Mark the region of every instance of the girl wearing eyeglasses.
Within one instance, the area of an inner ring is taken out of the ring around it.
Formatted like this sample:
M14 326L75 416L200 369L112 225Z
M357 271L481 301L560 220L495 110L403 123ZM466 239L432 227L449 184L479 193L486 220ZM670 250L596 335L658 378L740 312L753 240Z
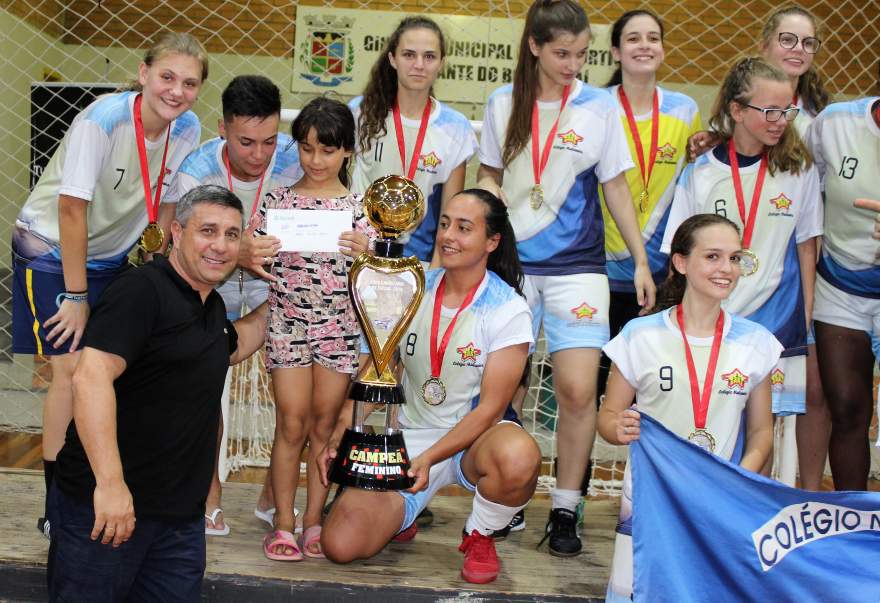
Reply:
M877 196L877 168L880 158L880 97L869 97L830 105L818 116L808 130L806 139L823 179L826 205L823 245L817 269L815 326L817 354L830 415L829 457L835 488L839 490L865 490L870 467L869 430L872 414L872 394L873 376L880 339L880 260L876 230L877 220L868 201L857 199Z
M763 325L784 345L782 357L771 375L773 411L777 416L804 413L805 399L807 318L811 315L815 274L815 237L822 234L822 215L818 173L800 137L789 126L799 111L791 105L791 88L788 75L761 58L745 58L736 63L723 81L709 124L721 139L719 144L685 168L678 182L661 250L668 253L675 230L689 216L700 213L714 213L728 218L740 227L743 235L740 268L742 277L737 287L724 304L725 310ZM781 476L793 484L795 475Z
M794 88L792 104L800 109L793 125L803 138L808 127L818 113L828 104L829 96L812 62L821 45L817 35L817 19L808 11L795 5L774 11L767 20L762 31L761 52L768 61L788 75ZM808 335L806 414L798 416L796 427L800 484L803 489L820 490L828 449L830 422L829 412L823 393L813 335L811 331Z
M795 5L777 10L770 15L762 29L760 50L768 62L781 70L789 77L794 89L792 104L801 109L793 125L802 137L805 133L807 128L814 118L828 104L829 96L813 63L814 58L820 47L821 43L817 36L817 25L815 17L808 11Z

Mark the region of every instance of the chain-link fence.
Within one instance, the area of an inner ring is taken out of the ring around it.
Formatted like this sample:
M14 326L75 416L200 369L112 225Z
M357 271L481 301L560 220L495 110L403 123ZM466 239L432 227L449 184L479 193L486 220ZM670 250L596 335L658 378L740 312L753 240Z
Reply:
M216 0L0 0L0 78L0 160L4 168L0 178L0 230L9 233L16 215L54 142L62 135L67 122L95 93L131 79L150 39L161 30L189 31L203 41L211 54L210 75L195 109L201 120L204 140L217 134L221 90L235 74L260 73L272 78L285 92L284 107L300 108L314 93L291 92L295 62L303 50L295 45L297 6L411 13L522 20L528 2L483 0L364 1ZM626 0L584 2L592 23L606 26L626 10L648 6L666 21L666 62L660 77L664 85L693 95L706 117L718 83L735 57L756 52L763 19L779 5L765 0L732 1L655 0L648 5ZM880 32L880 3L862 0L822 0L803 4L821 19L823 45L816 62L834 96L859 96L876 93ZM8 254L0 257L0 425L17 430L39 431L46 366L37 359L11 355L10 263ZM264 463L266 447L256 443L271 440L273 419L270 400L266 395L233 394L231 415L245 417L242 424L230 428L241 462ZM549 460L554 456L555 407L546 357L539 357L525 413ZM616 451L601 443L594 454L599 458L594 482L612 484L620 478ZM516 53L519 24L511 34L487 28L485 43L509 43ZM482 119L482 99L449 103L472 119ZM234 380L234 391L252 391L249 384L260 371L259 366L253 364ZM601 51L603 40L595 40L589 65L610 66L610 57ZM452 20L445 33L453 40L466 40L472 30ZM446 101L443 92L452 88L438 86L438 97ZM469 179L476 173L476 164L469 166ZM596 27L599 38L608 28Z

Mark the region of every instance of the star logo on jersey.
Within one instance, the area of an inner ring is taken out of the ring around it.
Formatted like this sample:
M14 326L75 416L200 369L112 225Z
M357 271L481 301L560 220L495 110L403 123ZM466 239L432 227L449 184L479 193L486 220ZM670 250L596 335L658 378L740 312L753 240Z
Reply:
M784 389L784 383L785 375L783 371L779 368L775 368L770 375L771 389L774 391L780 391Z
M567 132L556 135L559 137L563 144L569 144L575 146L585 139L576 133L573 129L569 129Z
M597 310L596 308L590 306L587 302L583 302L583 303L576 307L571 309L570 312L574 314L577 320L580 320L586 318L592 320Z
M658 148L657 152L658 158L663 159L674 160L677 149L668 142L663 145L663 146Z
M437 156L435 152L432 152L426 155L421 155L422 166L428 168L435 168L442 163L441 158Z
M461 357L461 361L465 361L469 360L476 361L478 356L481 354L481 350L474 346L473 342L469 342L466 346L458 347L457 350Z
M787 210L791 208L793 201L783 194L781 193L780 195L774 198L770 199L770 203L774 205L777 210Z
M728 388L737 388L741 390L744 388L749 379L749 377L743 373L737 367L733 371L723 374L722 377L726 382Z

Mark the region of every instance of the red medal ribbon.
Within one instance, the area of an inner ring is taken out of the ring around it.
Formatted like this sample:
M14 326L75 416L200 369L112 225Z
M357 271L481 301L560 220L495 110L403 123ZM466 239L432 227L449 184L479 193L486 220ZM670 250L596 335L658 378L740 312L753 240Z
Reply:
M659 127L659 102L657 90L654 90L651 122L651 138L647 171L645 165L644 152L633 110L622 85L618 89L619 99L624 110L630 132L632 136L641 172L645 192L647 192L649 183L655 162L658 149Z
M423 144L431 111L432 105L430 97L429 97L423 111L415 144L412 154L408 170L405 158L405 144L404 133L399 105L396 100L392 111L398 147L401 159L402 169L408 179L413 180Z
M152 198L148 162L145 141L144 129L141 112L142 94L138 94L134 100L133 109L133 117L140 168L144 190L148 220L149 224L156 224L158 217L158 213L165 172L166 161L170 137L170 123L167 128L165 146L157 183L155 199Z
M437 341L441 311L442 300L445 290L445 274L439 285L435 296L430 336L430 349L431 371L432 377L439 378L441 372L442 362L446 350L453 331L454 326L461 312L470 305L483 279L481 279L470 291L465 298L447 327L438 348Z
M678 324L684 343L691 393L695 428L700 429L705 429L712 388L718 360L723 332L724 322L724 311L720 311L716 322L712 344L704 381L702 393L700 391L695 365L685 329L683 308L680 303L676 309L676 316Z
M731 138L728 145L730 165L739 213L743 226L742 244L744 249L749 249L755 223L759 201L768 165L767 152L762 153L759 170L748 213L748 219L746 215L745 200L740 175L734 140Z
M257 206L261 196L261 192L265 176L268 170L268 165L261 175L256 195L252 204L250 215L253 216L257 208ZM223 154L225 165L227 172L228 190L234 193L232 181L230 161L229 160L227 146L224 144Z
M531 135L532 143L532 157L534 180L536 186L541 185L541 176L548 162L550 152L558 127L559 120L567 102L570 92L570 86L565 86L563 90L559 112L548 134L543 151L540 151L539 144L539 105L537 99L535 101L532 113Z

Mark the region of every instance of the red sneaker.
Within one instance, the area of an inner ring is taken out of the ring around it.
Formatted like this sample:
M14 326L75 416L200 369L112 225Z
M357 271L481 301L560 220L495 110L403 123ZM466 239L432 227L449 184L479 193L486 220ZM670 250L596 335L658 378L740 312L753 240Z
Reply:
M413 522L410 526L405 529L397 534L392 538L392 542L399 543L408 543L412 541L415 537L417 533L418 529L416 522Z
M465 554L465 558L461 572L462 578L466 581L479 584L491 582L497 578L500 568L500 564L496 552L493 537L483 535L474 529L470 535L464 534L459 550Z

